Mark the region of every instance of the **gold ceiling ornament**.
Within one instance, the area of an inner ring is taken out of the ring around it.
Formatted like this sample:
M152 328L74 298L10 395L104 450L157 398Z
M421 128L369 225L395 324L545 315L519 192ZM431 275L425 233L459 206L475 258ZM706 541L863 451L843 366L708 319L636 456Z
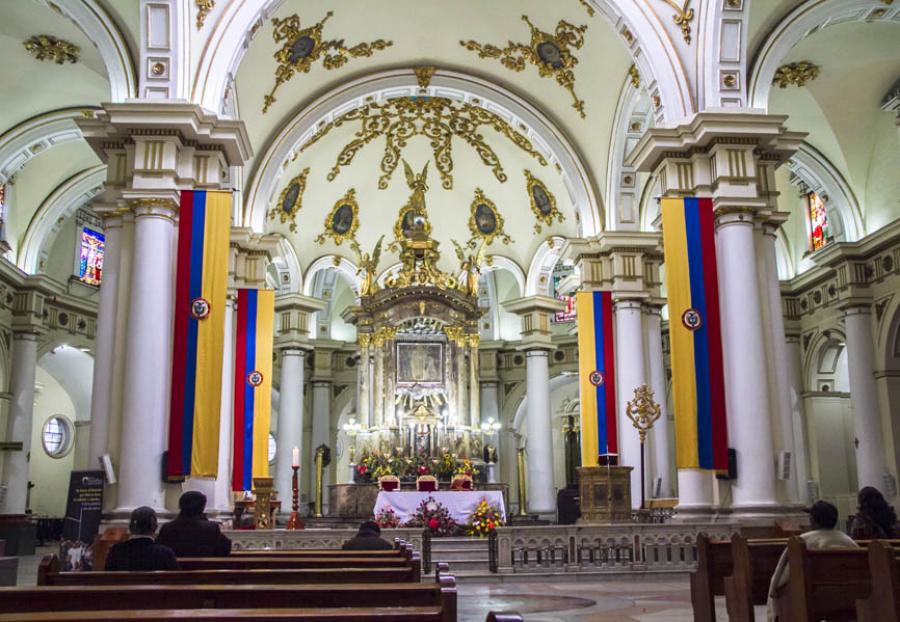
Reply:
M812 80L818 77L820 73L820 67L808 61L801 61L793 63L785 64L778 68L773 78L773 84L785 89L788 85L795 85L799 87L805 86L807 82Z
M641 83L641 79L639 71L634 63L632 64L628 72L629 77L632 85L636 88L640 88Z
M573 107L585 119L584 102L575 93L575 77L573 69L578 64L578 60L571 51L581 49L584 43L584 36L587 26L576 26L563 20L559 21L553 34L541 30L534 26L527 16L523 15L521 19L527 23L531 31L531 40L528 44L509 41L504 49L491 44L484 44L471 40L459 43L468 50L477 52L480 58L492 58L499 59L502 65L515 72L524 71L527 62L536 67L541 77L553 77L559 85L568 91L574 100Z
M433 66L419 66L414 69L418 85L420 89L426 89L429 87L431 80L435 73L437 68Z
M69 42L50 35L35 35L28 38L23 44L26 50L39 61L50 60L61 65L68 62L74 64L79 60L80 54L80 48Z
M684 0L683 5L679 5L675 0L662 0L676 12L673 16L673 20L680 28L684 39L687 44L691 44L691 23L694 17L694 11L690 6L691 0Z
M504 230L504 220L493 201L486 197L481 188L475 188L475 195L470 208L470 217L468 223L469 229L473 236L472 241L482 239L488 245L492 244L495 238L500 239L504 244L508 244L513 240Z
M403 150L413 136L422 135L429 139L444 189L453 189L452 137L458 137L471 146L500 182L505 182L507 177L497 155L479 130L484 126L491 128L537 160L542 165L547 165L546 159L535 149L530 140L497 115L471 103L454 101L444 97L399 97L382 102L373 102L345 113L319 130L300 150L305 151L330 132L346 123L359 121L360 127L353 140L343 147L327 177L330 182L337 177L342 167L350 165L358 152L377 138L385 135L386 143L380 166L379 189L385 189L401 159Z
M558 210L556 199L543 182L537 179L527 168L524 172L526 179L526 187L530 202L531 208L538 220L534 227L537 234L542 232L542 223L548 227L552 226L555 219L561 223L565 220L565 216Z
M289 228L292 233L296 233L297 230L296 219L297 214L302 206L302 202L306 187L308 174L310 173L310 168L306 167L296 176L290 181L280 194L277 205L272 207L268 214L268 219L275 219L278 215L282 224L289 222Z
M585 8L587 12L590 17L593 17L595 13L595 9L590 4L587 0L579 0L580 4Z
M460 289L472 297L477 297L478 293L478 282L481 271L481 267L484 263L486 254L487 242L485 238L481 238L480 242L476 242L474 239L467 244L465 248L455 240L451 240L454 246L455 251L460 264L460 271L465 273L466 279L464 283L460 283Z
M324 225L325 231L316 238L316 244L323 244L327 238L331 238L337 246L348 240L355 240L355 236L359 226L359 207L357 202L355 189L351 187L344 196L335 203L331 211L326 217Z
M634 398L626 403L626 414L631 421L634 427L638 430L640 443L644 443L648 432L652 429L654 424L661 416L661 406L653 400L654 396L652 389L648 385L644 384L634 388Z
M322 31L325 23L334 13L329 10L323 19L313 26L301 30L300 19L296 13L283 19L273 18L273 38L276 43L285 43L274 55L278 65L275 74L276 82L271 92L264 97L263 113L267 112L270 107L276 100L274 96L277 89L298 73L309 73L314 63L321 59L323 67L327 70L339 69L352 58L371 57L375 51L383 50L393 45L393 41L379 39L369 42L363 42L350 47L346 46L343 39L324 41Z
M382 235L377 242L371 254L363 252L358 242L354 239L351 243L351 249L357 254L357 269L356 274L361 277L360 296L370 296L376 293L379 289L377 283L378 265L381 257L384 235Z
M207 16L215 6L215 0L194 0L198 11L196 25L197 30L202 29Z

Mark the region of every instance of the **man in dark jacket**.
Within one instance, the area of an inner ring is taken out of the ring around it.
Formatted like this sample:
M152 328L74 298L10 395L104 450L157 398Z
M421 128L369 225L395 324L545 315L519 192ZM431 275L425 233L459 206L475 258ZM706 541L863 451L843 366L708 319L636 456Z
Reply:
M169 548L155 542L154 537L157 526L157 520L154 510L149 507L143 506L135 509L131 515L129 527L131 537L126 541L115 544L108 553L104 570L111 571L140 571L179 570L180 568L173 551Z
M395 547L380 537L381 530L377 524L373 521L369 520L362 523L356 536L343 544L343 550L391 550Z
M221 533L219 524L208 520L204 514L206 498L200 491L188 491L182 495L179 501L180 512L176 519L162 526L159 533L158 542L171 548L178 557L199 557L228 556L231 550L231 540Z

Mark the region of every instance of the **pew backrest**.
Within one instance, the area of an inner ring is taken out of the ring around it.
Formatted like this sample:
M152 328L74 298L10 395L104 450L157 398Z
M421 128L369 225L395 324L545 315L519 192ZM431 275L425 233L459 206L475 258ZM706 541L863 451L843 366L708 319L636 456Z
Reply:
M856 605L857 618L858 622L900 622L900 569L896 551L889 542L873 541L868 548L868 560L872 584L871 592L868 598L857 600Z

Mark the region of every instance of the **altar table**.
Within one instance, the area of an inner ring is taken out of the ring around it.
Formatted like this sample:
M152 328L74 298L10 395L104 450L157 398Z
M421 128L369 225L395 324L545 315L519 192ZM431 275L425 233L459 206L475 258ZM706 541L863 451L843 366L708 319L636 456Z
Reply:
M469 522L469 517L475 510L482 499L486 499L488 504L498 508L503 521L506 522L505 506L502 491L496 490L477 490L473 491L446 491L424 492L412 491L379 491L373 512L376 516L383 510L391 508L402 525L412 518L422 501L430 497L444 506L456 523L464 525Z

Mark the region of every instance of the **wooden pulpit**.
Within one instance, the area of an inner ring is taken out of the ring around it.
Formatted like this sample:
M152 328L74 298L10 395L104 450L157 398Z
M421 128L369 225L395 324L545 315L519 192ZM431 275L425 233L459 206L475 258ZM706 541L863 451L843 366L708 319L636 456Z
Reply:
M578 467L580 507L581 517L578 524L589 523L630 522L632 514L631 491L631 472L634 467L618 466Z

